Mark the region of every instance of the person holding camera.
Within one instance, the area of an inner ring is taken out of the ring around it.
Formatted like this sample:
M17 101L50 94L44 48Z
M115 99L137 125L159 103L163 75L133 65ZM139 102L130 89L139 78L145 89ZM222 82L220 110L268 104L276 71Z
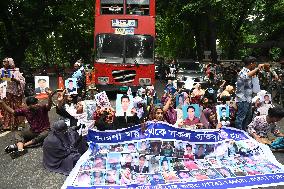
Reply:
M252 109L251 105L252 99L253 89L252 78L256 76L259 70L263 68L264 64L259 64L257 67L255 63L256 62L256 58L250 56L245 58L244 57L243 61L245 65L239 73L238 73L236 85L236 92L237 112L236 116L235 127L242 130L246 130L247 126L250 122L252 117Z
M48 104L39 104L37 99L34 97L28 97L26 100L27 107L15 109L15 110L10 107L2 100L0 100L0 106L8 112L16 116L24 116L27 120L29 124L29 127L26 127L24 130L18 131L15 133L16 144L5 147L5 152L10 154L13 160L14 159L27 153L26 147L32 145L37 144L42 142L48 134L50 128L50 124L48 115L48 111L51 109L52 103L52 97L54 93L50 90L47 91L48 97Z

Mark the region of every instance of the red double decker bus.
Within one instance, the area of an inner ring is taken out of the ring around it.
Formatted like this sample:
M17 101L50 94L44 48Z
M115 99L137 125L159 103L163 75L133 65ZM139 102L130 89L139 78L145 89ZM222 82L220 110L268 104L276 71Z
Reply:
M95 80L97 87L103 90L111 90L120 89L124 86L130 86L136 88L147 85L151 85L155 83L154 47L155 35L155 0L96 0L94 39L95 49L96 53L95 58L94 67L96 71Z

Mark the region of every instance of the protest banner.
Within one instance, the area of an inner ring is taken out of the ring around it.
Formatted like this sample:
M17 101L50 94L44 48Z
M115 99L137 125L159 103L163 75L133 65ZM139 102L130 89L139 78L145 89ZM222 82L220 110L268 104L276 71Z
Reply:
M154 189L161 188L165 189L176 188L186 189L191 188L197 189L216 188L250 188L260 186L284 185L284 166L277 162L268 146L258 143L243 131L228 127L224 127L219 130L189 130L177 128L163 122L146 122L146 131L142 134L140 125L121 130L100 132L102 131L89 130L88 139L90 146L89 150L82 156L66 180L62 188L72 189L85 188L115 189L121 188Z

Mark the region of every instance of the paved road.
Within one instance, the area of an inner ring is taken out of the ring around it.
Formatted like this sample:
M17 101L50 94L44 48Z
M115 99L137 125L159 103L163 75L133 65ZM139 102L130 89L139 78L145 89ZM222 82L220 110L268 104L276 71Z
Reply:
M5 188L14 189L56 189L60 188L63 184L66 178L64 175L59 174L50 172L44 169L42 162L42 147L30 148L28 154L18 158L19 159L12 160L9 155L5 154L3 149L9 144L13 143L13 133L4 134L3 132L0 136L0 189L7 189ZM54 108L49 112L51 123L58 119ZM283 153L274 153L278 161L284 164L284 158ZM269 189L284 189L284 186L278 186L276 187L269 187ZM284 121L282 121L281 126L284 126ZM284 129L281 130L284 131Z

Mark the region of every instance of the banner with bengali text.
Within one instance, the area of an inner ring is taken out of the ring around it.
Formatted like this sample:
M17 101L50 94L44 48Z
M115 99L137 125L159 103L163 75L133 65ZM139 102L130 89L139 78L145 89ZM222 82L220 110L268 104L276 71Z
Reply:
M225 127L219 130L189 130L177 128L163 122L147 122L145 131L142 134L140 125L125 129L113 131L107 131L103 132L94 130L89 130L88 135L89 149L80 159L66 180L62 188L74 189L85 188L110 189L132 188L135 189L171 189L176 188L186 189L190 188L194 189L215 188L253 188L259 186L267 186L284 185L284 166L277 161L268 146L260 144L250 137L246 132L229 127Z

